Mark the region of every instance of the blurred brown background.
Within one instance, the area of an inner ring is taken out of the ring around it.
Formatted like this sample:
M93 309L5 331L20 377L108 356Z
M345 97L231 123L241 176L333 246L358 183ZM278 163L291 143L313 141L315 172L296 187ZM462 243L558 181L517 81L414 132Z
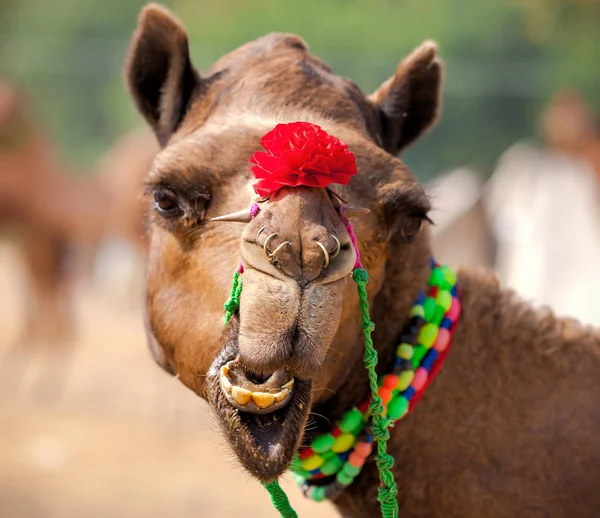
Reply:
M141 181L157 149L153 136L144 129L124 89L119 70L142 2L127 0L0 0L0 399L0 517L183 517L276 516L265 491L238 468L221 440L204 403L154 365L146 351L141 312L145 246ZM193 59L200 70L234 47L270 31L295 32L306 38L313 51L368 92L392 74L399 60L425 38L437 40L447 68L443 118L435 130L403 157L419 178L428 184L435 206L434 252L441 262L495 269L503 282L531 300L598 325L600 318L598 303L600 251L600 128L598 116L600 105L600 0L405 0L305 0L301 2L265 0L174 0L164 3L177 13L189 30ZM284 486L301 516L335 516L329 505L305 501L289 479Z

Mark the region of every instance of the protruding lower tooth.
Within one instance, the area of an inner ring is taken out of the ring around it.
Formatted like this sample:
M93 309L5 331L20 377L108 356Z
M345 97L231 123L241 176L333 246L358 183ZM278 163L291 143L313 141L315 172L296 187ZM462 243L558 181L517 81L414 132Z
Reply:
M274 394L274 401L278 403L282 401L287 397L289 393L288 389L284 389L276 394Z
M281 388L284 389L289 389L293 386L294 382L294 379L291 379L290 381L283 385L282 386Z
M221 384L224 390L229 394L231 393L232 389L232 385L228 378L225 376L221 376Z
M228 378L229 373L229 369L227 365L223 365L220 370L222 376L227 376Z
M272 405L275 399L274 395L269 393L263 392L252 393L252 398L254 402L257 407L262 409L267 408Z
M237 386L233 386L231 394L233 398L239 405L244 406L249 402L252 397L252 393L248 390Z

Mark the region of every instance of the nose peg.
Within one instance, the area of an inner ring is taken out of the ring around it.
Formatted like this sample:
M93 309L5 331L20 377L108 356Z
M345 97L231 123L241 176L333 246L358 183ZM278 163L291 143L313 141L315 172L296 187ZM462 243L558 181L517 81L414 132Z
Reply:
M267 237L263 246L264 251L266 256L271 264L275 264L277 261L277 253L285 246L292 243L289 241L285 241L276 247L275 250L271 251L268 245L270 240L278 234L272 233Z
M326 248L321 242L317 241L316 240L316 244L320 247L323 252L324 256L323 268L327 268L329 264L330 260L330 256Z

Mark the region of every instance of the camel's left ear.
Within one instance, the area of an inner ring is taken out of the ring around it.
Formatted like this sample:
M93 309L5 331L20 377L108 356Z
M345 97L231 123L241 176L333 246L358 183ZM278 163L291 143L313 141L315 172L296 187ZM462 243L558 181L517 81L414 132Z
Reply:
M165 146L170 137L176 130L184 118L191 98L200 83L200 78L190 61L189 54L187 32L177 18L164 8L155 4L150 4L141 11L137 28L133 36L124 70L126 82L137 107L154 131L161 146Z
M382 84L369 98L380 109L381 123L381 138L385 149L394 155L412 143L436 122L441 108L442 63L437 56L437 45L431 41L425 41L400 63L396 71L395 75Z

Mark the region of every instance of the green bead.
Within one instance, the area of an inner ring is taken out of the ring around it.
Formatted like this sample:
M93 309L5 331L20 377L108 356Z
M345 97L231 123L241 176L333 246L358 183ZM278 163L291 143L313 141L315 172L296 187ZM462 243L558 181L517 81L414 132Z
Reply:
M416 370L419 366L423 358L427 352L429 350L424 346L420 344L414 348L413 358L412 360L413 364L413 368Z
M362 424L363 420L362 414L357 408L353 408L344 415L338 425L341 431L345 433L350 433Z
M439 290L437 294L436 299L437 304L443 307L444 311L448 311L452 303L452 296L450 292L445 290Z
M410 385L414 377L414 372L409 370L400 373L398 379L397 389L401 392L407 389Z
M336 478L339 483L343 485L348 485L352 483L353 479L353 477L351 477L342 471L341 471L337 474Z
M293 474L293 478L296 484L301 487L305 482L306 480L306 478L294 472Z
M449 284L450 284L450 288L456 284L456 277L455 273L447 266L445 265L441 267L445 281Z
M407 343L402 343L397 347L396 354L398 358L409 360L412 358L413 352L413 346Z
M430 297L426 297L424 303L423 302L424 312L424 319L428 322L430 322L434 314L437 305L434 299Z
M435 324L436 326L440 325L444 317L445 312L446 312L442 306L438 305L437 305L433 316L431 320L431 323Z
M302 460L300 458L298 454L295 454L290 464L290 468L293 470L296 470L301 469Z
M398 395L391 400L388 404L387 414L389 418L395 421L399 419L403 416L408 412L408 400L403 396Z
M311 499L317 502L321 502L325 500L326 499L325 492L325 486L312 486L310 492Z
M329 433L327 433L318 437L314 439L311 445L312 449L316 453L322 454L329 451L333 445L335 441L335 437Z
M321 467L321 471L323 474L328 476L336 473L340 470L342 466L342 462L336 454L335 456L326 461Z
M411 309L409 313L409 317L414 317L418 316L419 317L424 318L425 312L424 314L424 309L422 305L414 305Z
M417 339L418 343L424 345L427 349L431 348L437 337L439 327L432 323L428 323L422 326Z
M433 269L429 280L429 284L432 286L436 286L441 287L446 282L445 279L443 272L440 268L436 268L434 269Z
M361 469L361 467L352 466L349 462L346 462L343 467L343 472L347 475L353 478L354 478L360 473Z
M333 457L335 457L338 455L334 452L332 451L328 451L320 455L323 457L324 461L325 462L326 462Z

